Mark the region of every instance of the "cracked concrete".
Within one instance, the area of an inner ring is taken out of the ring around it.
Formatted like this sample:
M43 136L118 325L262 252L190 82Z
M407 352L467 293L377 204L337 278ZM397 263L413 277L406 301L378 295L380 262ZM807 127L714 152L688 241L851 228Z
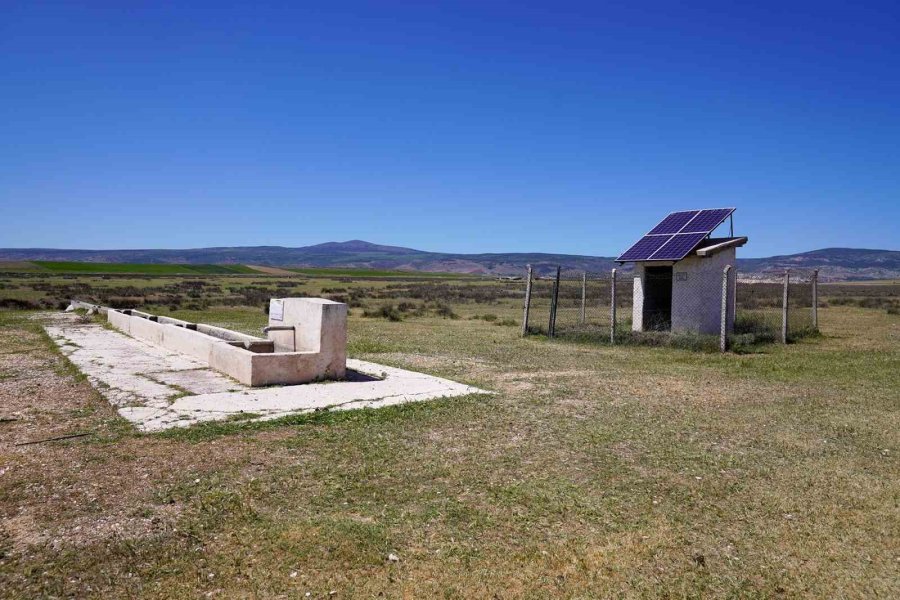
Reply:
M156 431L208 421L223 420L246 414L254 415L251 420L264 420L319 410L344 410L378 407L479 393L491 393L480 389L429 375L352 359L347 360L348 377L344 381L252 388L210 369L198 360L140 341L94 323L82 323L72 314L54 314L44 326L61 351L89 378L93 386L127 419L143 432Z

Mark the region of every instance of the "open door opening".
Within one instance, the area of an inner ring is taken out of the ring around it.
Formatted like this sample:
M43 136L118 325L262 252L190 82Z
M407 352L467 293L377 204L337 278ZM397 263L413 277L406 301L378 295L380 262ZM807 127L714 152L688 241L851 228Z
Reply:
M673 266L646 266L645 271L643 309L643 322L645 331L670 331L672 318L672 300Z

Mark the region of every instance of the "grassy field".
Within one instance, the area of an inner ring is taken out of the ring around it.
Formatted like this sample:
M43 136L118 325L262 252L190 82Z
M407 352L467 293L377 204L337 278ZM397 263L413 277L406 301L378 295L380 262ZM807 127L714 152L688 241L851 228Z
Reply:
M242 265L206 265L172 264L141 264L119 263L96 263L57 261L34 261L34 264L43 269L55 273L76 273L81 274L100 273L161 275L196 274L210 275L225 274L249 274L256 273L255 269Z
M13 293L49 301L74 289L124 299L123 289L163 312L254 332L267 322L261 304L245 303L251 292L343 296L352 304L348 335L351 356L440 375L493 390L498 394L343 414L323 413L266 424L223 423L158 435L137 435L53 348L30 311L0 311L0 420L0 457L0 597L314 597L572 598L621 597L894 597L900 594L900 394L900 317L883 308L831 303L820 311L822 336L786 346L768 345L749 355L715 354L636 346L612 347L519 337L518 327L497 325L521 317L519 282L355 280L345 277L70 278L50 275L4 280L0 299ZM23 446L16 443L83 431L92 434L75 440ZM401 319L363 315L387 304ZM188 280L181 304L161 301Z
M466 279L480 276L455 273L450 273L415 271L374 270L370 269L335 268L318 268L298 267L286 269L291 271L307 275L323 277L384 278L384 277L397 278L448 279Z
M264 274L267 267L256 267L248 265L206 264L107 263L64 261L0 261L0 273L67 273L83 275L90 274L122 274L162 276L169 275L205 275ZM270 269L282 275L293 273L315 277L391 278L416 279L466 279L480 276L454 273L426 272L340 268L288 267Z

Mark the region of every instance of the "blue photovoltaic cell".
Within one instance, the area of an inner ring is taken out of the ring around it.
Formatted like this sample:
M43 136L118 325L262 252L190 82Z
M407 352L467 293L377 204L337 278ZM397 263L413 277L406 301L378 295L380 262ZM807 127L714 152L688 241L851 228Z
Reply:
M652 254L673 237L666 235L657 235L651 236L649 235L642 238L618 258L619 261L631 261L648 260Z
M679 233L709 233L717 227L734 209L712 209L702 211L691 220Z
M677 261L686 257L699 243L703 239L719 226L735 210L732 208L710 209L673 212L668 215L647 234L618 258L616 260L620 262L637 261Z
M672 236L670 240L659 248L656 252L651 255L650 260L671 260L675 261L683 259L688 254L696 247L698 243L706 237L706 232L699 233L679 234Z
M674 234L679 232L685 224L686 224L701 211L682 211L670 214L650 231L649 234Z

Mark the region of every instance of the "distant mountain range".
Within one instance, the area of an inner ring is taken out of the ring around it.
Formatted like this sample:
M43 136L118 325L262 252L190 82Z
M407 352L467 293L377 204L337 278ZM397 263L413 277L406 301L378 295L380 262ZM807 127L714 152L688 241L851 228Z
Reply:
M80 250L35 248L23 249L0 249L0 260L13 261L42 260L125 263L235 264L298 267L331 267L362 268L436 272L452 272L509 276L522 275L526 264L532 264L539 274L549 274L558 264L568 270L605 271L617 266L612 257L601 257L540 253L501 253L467 254L438 253L353 240L345 242L331 242L310 246L294 248L276 246L222 247L176 250ZM739 272L746 277L764 278L786 268L803 269L819 268L821 279L833 281L900 278L900 251L839 248L829 248L804 253L764 258L738 259Z

